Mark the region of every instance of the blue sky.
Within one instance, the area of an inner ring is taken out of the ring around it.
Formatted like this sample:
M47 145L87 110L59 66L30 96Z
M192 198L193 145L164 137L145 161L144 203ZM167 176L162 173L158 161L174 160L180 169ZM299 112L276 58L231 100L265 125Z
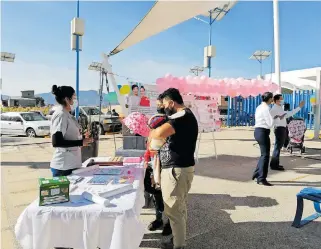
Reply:
M33 89L38 93L50 91L52 84L64 84L75 86L75 52L70 50L70 21L76 14L76 2L2 2L1 16L2 20L1 40L2 51L12 52L16 54L16 62L2 64L3 87L3 94L18 95L20 90ZM179 76L189 75L189 67L203 64L203 48L208 42L208 26L202 22L192 19L186 22L131 47L115 56L111 60L114 72L147 83L154 82L157 78L169 73ZM259 63L248 59L254 51L260 49L273 51L273 19L272 2L242 2L236 4L229 14L219 22L213 24L213 32L212 41L217 50L217 56L213 61L213 77L256 77L259 73ZM93 61L98 61L102 52L110 52L128 34L150 8L154 2L80 2L80 16L85 19L85 35L83 39L83 49L80 64L81 89L98 89L98 73L88 71L87 67ZM280 31L281 71L321 66L321 14L321 2L280 2ZM270 73L272 67L271 59L264 61L263 72ZM128 81L124 78L117 78L119 84L124 84Z

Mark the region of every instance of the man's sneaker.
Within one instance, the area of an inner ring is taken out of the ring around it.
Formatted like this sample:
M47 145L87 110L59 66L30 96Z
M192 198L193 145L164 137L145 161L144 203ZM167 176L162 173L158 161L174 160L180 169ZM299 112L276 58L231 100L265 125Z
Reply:
M163 229L162 234L164 236L168 236L172 234L172 231L169 220L165 225Z
M150 231L154 231L162 227L163 225L163 221L161 220L155 220L149 224L148 229Z

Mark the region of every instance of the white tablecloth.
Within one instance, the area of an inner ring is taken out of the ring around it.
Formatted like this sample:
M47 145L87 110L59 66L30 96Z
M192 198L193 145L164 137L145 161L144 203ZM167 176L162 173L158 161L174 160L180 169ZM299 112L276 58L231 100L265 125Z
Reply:
M134 249L138 248L144 234L144 226L139 220L139 216L144 203L143 188L143 175L144 169L141 167L135 167L135 180L133 184L134 190L111 199L111 205L107 207L101 206L88 201L81 200L77 190L70 195L71 202L64 203L47 206L39 206L37 199L25 209L18 219L15 229L16 238L24 249L51 249L54 247L71 247L75 249L95 249L99 247L102 249Z

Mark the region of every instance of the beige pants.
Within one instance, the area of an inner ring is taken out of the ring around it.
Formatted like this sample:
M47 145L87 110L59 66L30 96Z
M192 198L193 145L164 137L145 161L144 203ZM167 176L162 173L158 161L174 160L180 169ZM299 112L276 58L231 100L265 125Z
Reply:
M168 216L172 230L174 244L174 248L183 247L186 245L186 234L187 212L187 197L189 190L190 190L194 175L194 166L184 168L172 168L162 169L161 176L161 180L162 192L164 203L164 213Z

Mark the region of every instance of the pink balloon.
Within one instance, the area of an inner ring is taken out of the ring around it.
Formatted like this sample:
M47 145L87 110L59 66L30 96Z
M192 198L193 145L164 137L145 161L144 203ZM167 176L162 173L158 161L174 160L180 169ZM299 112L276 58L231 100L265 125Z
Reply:
M271 83L271 90L274 92L278 90L279 86L273 83L272 85Z
M225 78L223 80L225 84L228 84L230 80L231 79Z
M246 98L250 96L250 94L247 90L246 92L247 89L245 89L241 94L242 97Z
M189 75L185 77L186 82L189 84L190 84L193 78L193 77Z
M178 90L179 82L179 81L177 77L173 77L171 81L171 87L173 88L177 88Z
M220 79L218 80L219 84L224 84L225 83L224 80Z
M244 80L244 78L240 77L236 79L239 83L242 83Z
M236 91L232 89L228 89L228 96L232 97L236 97L237 95Z
M252 79L251 81L251 85L254 86L257 84L257 80L256 79Z
M194 84L198 84L198 86L201 82L200 81L200 77L196 76L192 78L194 79L193 80Z
M169 73L168 72L165 76L165 78L168 78L166 79L171 78L174 77Z

